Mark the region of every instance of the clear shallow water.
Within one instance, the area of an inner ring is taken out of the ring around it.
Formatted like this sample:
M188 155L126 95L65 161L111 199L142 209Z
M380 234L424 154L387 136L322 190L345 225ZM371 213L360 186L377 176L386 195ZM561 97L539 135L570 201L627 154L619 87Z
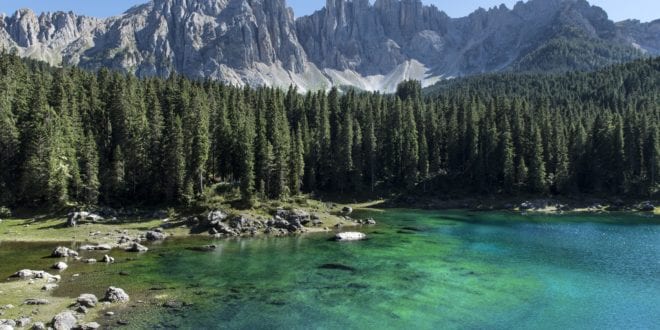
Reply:
M101 320L107 325L115 325L118 318L130 321L130 328L272 328L276 329L397 328L540 328L544 329L575 328L585 329L624 328L660 329L660 225L658 219L631 215L522 216L510 213L437 212L390 210L359 215L377 218L379 226L361 229L368 233L370 241L343 243L327 241L328 235L313 235L305 237L212 242L220 247L210 254L185 249L206 244L211 240L172 240L155 246L146 254L138 256L112 251L119 262L113 265L72 265L68 274L81 273L79 278L65 278L56 295L73 296L87 291L101 295L108 285L120 286L131 294L134 305L118 309L116 318ZM22 268L48 267L53 261L40 259L52 249L52 244L21 245L0 243L0 260L12 260L10 269L0 265L1 276ZM191 304L178 310L161 307L169 298ZM324 269L319 266L330 263L346 265L354 270ZM128 271L131 276L119 276L119 271Z

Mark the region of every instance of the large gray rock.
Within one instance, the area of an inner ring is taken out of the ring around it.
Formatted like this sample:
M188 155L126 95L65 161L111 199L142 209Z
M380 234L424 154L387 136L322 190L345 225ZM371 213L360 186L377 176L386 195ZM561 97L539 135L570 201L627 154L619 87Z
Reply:
M8 319L0 319L0 325L14 327L16 326L16 322L14 320Z
M106 292L105 295L104 300L112 303L116 303L118 302L120 303L127 302L130 300L129 296L123 289L114 287L109 287Z
M79 305L92 308L93 307L95 307L98 302L98 298L95 295L91 294L81 294L77 299L76 301Z
M216 210L208 213L207 218L207 220L210 226L212 226L212 227L225 220L228 218L228 214L220 210Z
M156 231L147 231L145 235L146 239L150 241L156 241L163 240L167 237L166 236L164 233Z
M29 279L45 279L48 283L60 281L62 276L58 275L53 275L44 271L24 269L17 272L12 275L11 278L19 278L24 280Z
M55 330L70 330L76 327L77 320L75 316L72 311L67 310L60 313L53 317L52 321L52 325Z
M30 324L32 323L32 319L28 317L22 317L16 320L16 326L20 328L22 328L26 327Z
M59 271L65 270L69 267L68 266L66 263L62 262L59 262L55 264L51 267L54 269L61 270Z
M78 252L69 248L60 246L53 250L52 254L51 252L51 257L57 258L66 257L76 257L78 256Z
M37 322L33 324L32 329L33 330L45 330L47 329L46 325L42 322Z
M103 217L99 216L99 215L88 212L82 211L78 212L70 212L67 216L67 226L70 227L74 227L80 222L89 221L93 222L97 222L103 220Z

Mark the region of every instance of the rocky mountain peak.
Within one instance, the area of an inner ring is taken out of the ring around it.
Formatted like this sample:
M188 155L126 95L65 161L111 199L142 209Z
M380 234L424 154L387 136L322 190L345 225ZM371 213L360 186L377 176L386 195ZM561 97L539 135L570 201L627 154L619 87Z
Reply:
M566 63L561 57L590 56L577 54L552 53L552 47L560 43L589 44L602 58L584 63L608 63L638 56L635 49L652 54L660 54L660 23L643 23L631 21L614 24L603 10L583 0L533 0L517 3L512 9L502 6L478 10L466 17L451 18L434 6L426 6L419 0L349 0L326 0L326 6L312 14L297 19L284 0L153 0L130 9L121 15L102 20L62 12L37 15L29 9L17 11L14 15L0 18L0 47L55 64L79 65L89 69L108 68L133 72L141 76L167 76L175 71L196 78L212 78L235 84L287 86L294 83L302 90L325 88L335 85L348 85L369 90L391 91L403 79L419 79L426 85L448 77L519 68L522 60L528 65L550 57L559 63ZM598 66L589 64L585 68Z

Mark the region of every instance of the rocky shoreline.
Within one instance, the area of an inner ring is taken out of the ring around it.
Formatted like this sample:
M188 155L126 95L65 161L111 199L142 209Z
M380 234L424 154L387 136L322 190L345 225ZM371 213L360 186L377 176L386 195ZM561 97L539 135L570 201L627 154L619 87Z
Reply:
M6 237L13 241L52 241L38 236L41 229L52 230L53 242L67 241L67 234L74 234L71 240L81 244L74 249L54 243L52 252L46 257L55 259L51 268L57 275L51 274L46 270L21 269L16 271L0 289L21 290L32 292L26 301L12 301L8 308L16 308L15 315L30 315L28 306L49 306L49 312L42 312L38 321L33 317L1 318L4 313L0 307L0 330L11 330L15 328L52 329L95 329L100 326L90 312L98 304L107 307L111 304L128 301L128 295L119 288L110 287L104 299L98 299L90 294L83 294L71 303L51 296L50 292L58 288L64 272L69 268L71 263L90 264L110 264L115 262L113 251L125 253L149 253L149 244L175 237L206 237L214 239L261 237L281 237L308 233L338 231L343 228L377 224L373 219L360 220L351 218L353 210L350 206L338 206L333 204L331 209L322 211L299 208L276 208L269 215L215 209L197 214L170 218L165 211L126 212L109 209L70 212L66 217L56 217L48 220L32 219L7 219L1 228L21 228L21 233L0 232L0 240ZM196 248L195 251L213 251L217 247L213 244ZM89 252L100 253L103 257L83 257ZM140 217L156 218L140 224ZM62 311L58 308L68 306ZM98 311L98 318L103 315Z

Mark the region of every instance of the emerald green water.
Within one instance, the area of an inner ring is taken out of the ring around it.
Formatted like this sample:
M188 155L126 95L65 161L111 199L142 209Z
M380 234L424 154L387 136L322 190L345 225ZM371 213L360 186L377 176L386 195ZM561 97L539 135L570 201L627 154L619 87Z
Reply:
M371 237L363 242L341 243L328 241L330 234L309 235L304 237L221 241L194 239L166 241L142 255L112 252L119 262L113 265L73 265L65 274L80 273L78 278L66 277L55 295L74 296L85 291L101 295L108 285L121 286L131 295L132 305L117 308L114 318L101 318L101 324L116 326L117 319L128 320L131 328L187 328L192 329L237 328L304 329L385 328L389 329L488 328L594 329L611 328L660 329L660 223L657 218L627 214L599 215L525 216L512 213L437 212L390 210L386 212L361 213L379 220L379 226L359 229ZM42 259L52 248L52 244L0 244L0 260L12 260L0 267L2 277L18 269L50 265L52 260ZM212 242L220 247L214 252L204 253L185 249ZM161 307L170 298L188 304L177 310ZM355 270L318 268L329 263L345 265ZM120 271L127 271L131 276L119 276Z

